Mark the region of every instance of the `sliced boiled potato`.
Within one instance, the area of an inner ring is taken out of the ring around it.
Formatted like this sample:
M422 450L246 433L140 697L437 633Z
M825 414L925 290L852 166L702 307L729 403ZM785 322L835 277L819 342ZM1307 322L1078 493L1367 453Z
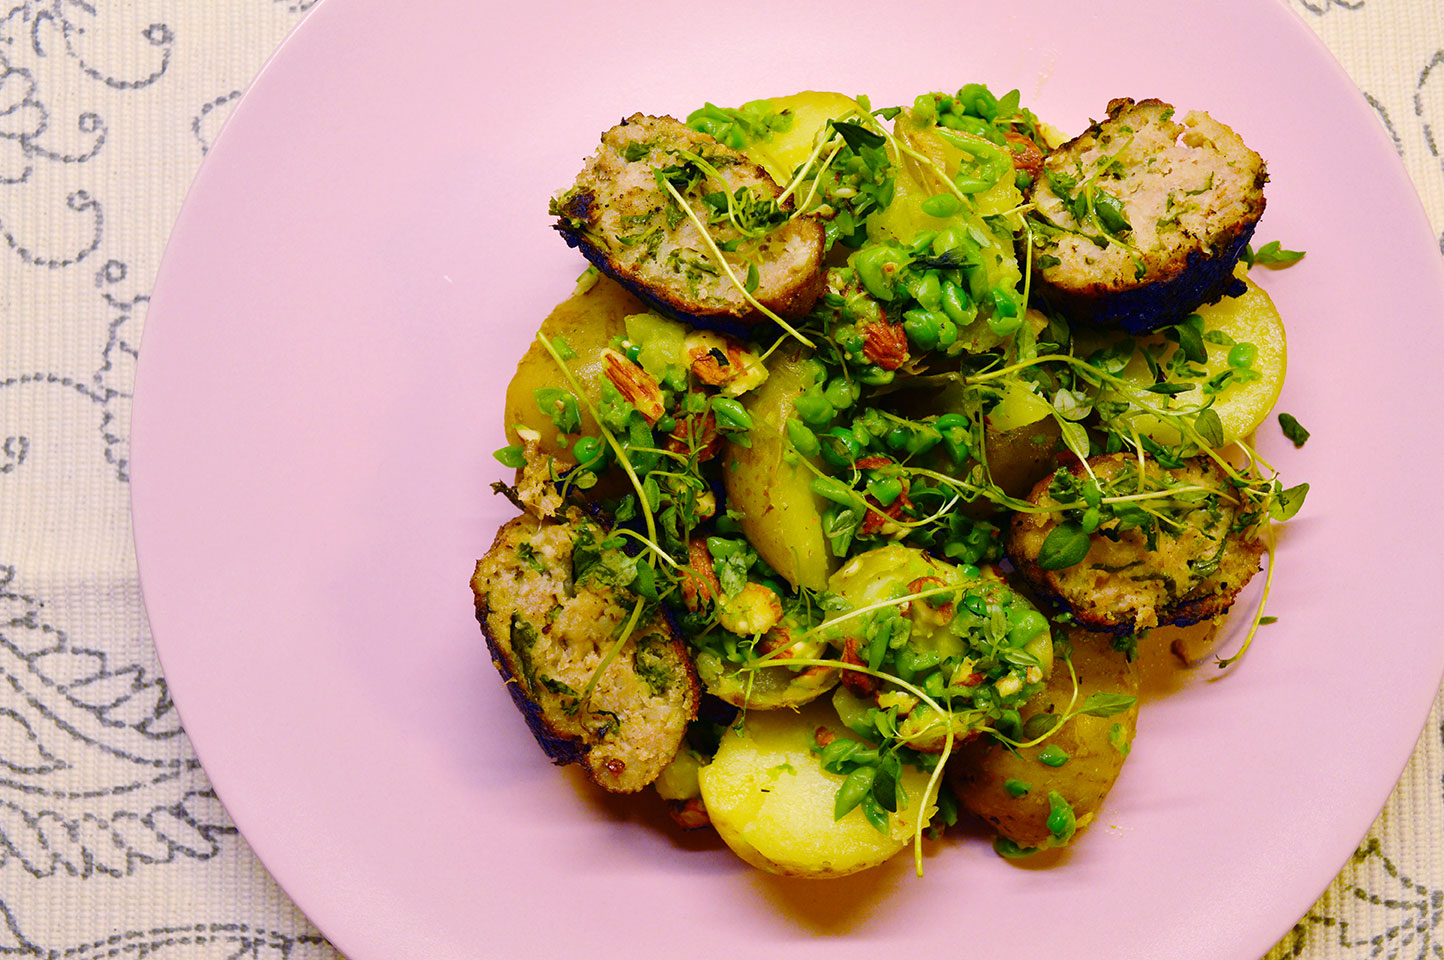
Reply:
M757 426L749 432L750 447L727 442L723 455L723 478L730 506L743 511L742 530L759 555L790 584L818 591L824 588L834 563L822 529L822 499L811 491L812 473L800 458L789 464L783 457L790 447L782 438L798 397L814 383L815 375L806 363L806 354L800 350L780 349L768 363L769 377L760 387L742 397L742 402Z
M1135 698L1127 708L1108 716L1082 715L1071 718L1044 743L1010 750L987 736L969 742L948 764L947 775L962 805L993 825L999 834L1024 849L1067 844L1074 832L1092 821L1119 775L1136 733L1138 706ZM1113 649L1109 637L1072 630L1071 669L1055 668L1043 693L1022 711L1025 723L1042 714L1062 715L1070 703L1080 705L1096 694L1137 698L1139 674L1124 654ZM1025 725L1025 736L1047 730L1045 721L1041 726Z
M1238 297L1228 297L1196 309L1203 322L1207 360L1202 366L1210 377L1228 370L1230 346L1206 341L1208 332L1224 334L1237 344L1251 343L1257 351L1251 368L1261 376L1248 382L1226 385L1212 406L1222 425L1224 445L1237 441L1254 431L1268 416L1281 391L1286 371L1286 342L1283 321L1267 293L1240 268L1238 274L1246 283L1246 291ZM1145 413L1133 421L1141 433L1164 445L1176 445L1181 438L1173 426ZM1136 355L1121 376L1141 388L1153 384L1153 378L1142 358ZM1151 401L1165 408L1192 409L1198 402L1196 390L1170 397L1159 395ZM1160 362L1166 362L1178 348L1169 342ZM1140 343L1164 344L1168 342L1156 335L1141 339Z
M609 278L601 277L588 286L583 283L573 295L553 309L542 324L539 333L551 341L561 338L576 355L567 365L595 403L600 397L605 376L602 352L614 337L625 335L625 318L647 311L646 305ZM572 467L576 462L550 416L539 409L534 392L539 388L558 387L570 390L570 385L552 356L534 340L519 362L517 370L507 388L504 411L506 436L510 444L521 444L518 427L526 427L539 433L541 453L555 455L558 469ZM582 433L596 435L599 429L584 403L579 406Z
M913 836L929 777L913 768L905 768L900 780L908 801L890 819L890 831L881 833L870 824L859 807L838 820L834 820L834 798L845 777L824 771L811 748L817 728L824 727L838 736L852 736L824 702L797 711L748 712L743 733L727 731L712 762L697 773L702 797L712 823L724 841L739 857L758 868L782 875L811 878L840 877L882 864L909 844Z
M747 145L743 152L764 167L777 183L787 186L797 169L811 157L817 135L829 120L860 114L861 109L855 100L840 93L812 91L804 91L793 95L773 98L764 101L774 112L791 114L793 122L786 131L773 131L770 137Z

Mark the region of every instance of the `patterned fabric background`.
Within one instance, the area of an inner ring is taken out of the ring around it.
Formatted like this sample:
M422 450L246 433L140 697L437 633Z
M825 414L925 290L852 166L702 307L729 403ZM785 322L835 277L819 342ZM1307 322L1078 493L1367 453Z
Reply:
M74 958L319 960L338 956L278 890L233 828L194 758L160 676L143 613L128 522L128 436L132 378L148 294L168 233L191 179L242 89L314 0L0 0L0 405L0 803L0 954ZM1437 703L1419 747L1387 809L1331 889L1269 956L1316 959L1444 958L1444 731ZM1394 140L1439 231L1444 224L1444 5L1437 0L1289 0L1347 67Z

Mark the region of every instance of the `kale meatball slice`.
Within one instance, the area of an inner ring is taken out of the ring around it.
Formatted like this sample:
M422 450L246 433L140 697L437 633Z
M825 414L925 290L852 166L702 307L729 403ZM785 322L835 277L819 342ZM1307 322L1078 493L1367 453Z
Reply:
M502 526L490 551L477 564L471 581L477 619L503 683L548 757L557 764L581 763L595 783L612 792L633 793L655 780L679 750L688 724L697 714L699 685L685 645L660 611L636 622L619 650L612 652L628 621L635 602L621 585L635 560L605 545L607 531L575 511L561 522L525 514Z
M1233 271L1264 210L1265 163L1231 129L1202 112L1190 112L1179 121L1172 106L1158 100L1115 99L1108 104L1108 117L1048 155L1030 196L1036 207L1031 218L1033 284L1044 300L1074 323L1116 327L1135 334L1178 323L1198 307L1244 290Z
M673 118L635 114L604 133L598 151L588 160L572 186L552 201L558 232L598 268L661 313L699 326L740 331L767 318L751 300L784 318L797 318L809 312L823 289L824 230L812 215L794 215L794 202L761 166L707 134L696 132ZM684 211L673 191L686 203Z
M1196 457L1168 470L1150 458L1113 454L1092 457L1039 482L1028 499L1044 510L1016 512L1007 539L1007 555L1041 600L1071 614L1083 629L1119 635L1165 625L1185 626L1223 615L1259 568L1263 545L1222 469L1210 458ZM1092 520L1096 529L1082 538L1091 475L1097 479L1097 498L1104 508Z

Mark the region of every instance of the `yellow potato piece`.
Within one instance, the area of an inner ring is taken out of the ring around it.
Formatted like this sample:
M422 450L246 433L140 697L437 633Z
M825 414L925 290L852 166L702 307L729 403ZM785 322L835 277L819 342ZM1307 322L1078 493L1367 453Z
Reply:
M561 337L577 356L567 365L594 402L599 399L605 378L602 351L614 337L625 335L625 317L646 311L646 305L609 278L601 277L589 286L584 286L556 307L543 322L539 332L549 340ZM540 434L540 451L556 456L558 469L576 464L566 442L548 415L539 410L534 391L546 387L571 388L552 356L534 340L520 361L505 395L504 422L508 443L519 444L518 427L526 427ZM596 435L599 429L584 403L579 406L582 433Z
M785 186L789 183L797 168L808 160L813 151L817 134L829 120L860 114L861 110L855 100L840 93L806 91L791 95L764 100L776 113L790 113L794 121L787 131L774 132L767 140L749 144L743 152L764 167L776 182Z
M822 529L822 501L810 488L813 474L800 459L789 464L782 458L788 447L781 434L798 398L814 381L805 364L806 356L799 350L780 350L769 363L769 378L757 389L743 396L742 402L758 427L750 431L750 447L727 442L723 454L723 478L730 505L743 512L742 530L759 555L792 585L822 590L834 564Z
M1267 293L1247 276L1241 266L1239 272L1248 287L1242 295L1199 307L1196 312L1203 320L1205 334L1213 330L1225 334L1238 343L1251 343L1258 350L1251 368L1262 376L1249 382L1226 385L1211 407L1219 417L1225 446L1247 436L1267 418L1282 389L1286 367L1286 341L1283 321ZM1141 433L1164 445L1176 445L1181 437L1173 426L1149 415L1141 415L1135 422ZM1202 366L1210 377L1228 369L1229 346L1206 342L1207 360ZM1142 387L1154 382L1142 358L1136 357L1122 373L1123 378ZM1190 409L1198 404L1197 390L1172 397L1158 396L1154 402L1166 408ZM1161 360L1166 363L1178 347L1171 344ZM1164 343L1163 338L1156 336L1139 341L1143 343Z
M889 833L879 833L856 807L840 820L833 819L834 797L845 777L824 771L811 748L815 730L822 725L840 736L849 735L827 704L815 704L801 710L748 713L743 736L728 730L712 762L698 773L703 800L712 823L724 841L739 857L755 867L782 875L811 878L839 877L880 865L911 843L928 778L926 774L906 767L900 779L907 796L907 805L891 817Z

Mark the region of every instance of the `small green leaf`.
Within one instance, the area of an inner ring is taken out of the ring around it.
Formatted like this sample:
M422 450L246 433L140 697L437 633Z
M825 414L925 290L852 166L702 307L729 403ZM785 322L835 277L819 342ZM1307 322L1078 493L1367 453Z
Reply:
M1089 536L1077 522L1068 521L1060 524L1048 533L1040 549L1037 561L1039 568L1045 570L1058 570L1073 566L1082 561L1089 551L1091 540Z
M881 808L890 812L896 812L898 805L898 775L900 771L900 762L894 753L886 760L878 765L871 792L874 799Z
M1203 338L1203 319L1196 313L1190 315L1177 325L1178 341L1185 358L1192 362L1201 364L1207 362L1207 353Z
M1305 251L1297 251L1282 249L1279 241L1274 240L1254 251L1250 265L1286 266L1298 261L1305 256Z
M1290 519L1298 513L1303 504L1309 489L1309 483L1302 483L1292 487L1277 490L1277 496L1270 506L1269 512L1272 519L1282 521Z
M510 445L494 451L493 455L502 465L517 469L523 468L526 463L522 447L515 445Z
M1293 443L1296 448L1302 447L1310 435L1310 431L1303 427L1295 417L1287 413L1280 413L1277 418L1284 435Z
M1194 424L1195 428L1206 443L1216 449L1224 447L1224 436L1221 421L1216 412L1211 408L1206 408L1199 413Z
M832 121L831 125L843 139L847 146L856 152L860 152L865 147L878 148L883 146L886 142L885 138L856 123L844 121Z
M1089 441L1086 429L1078 423L1067 420L1061 420L1059 424L1061 436L1068 449L1080 460L1086 460L1089 455Z
M1095 692L1089 696L1078 710L1077 714L1101 717L1108 717L1124 712L1133 707L1137 700L1135 696L1104 692Z

